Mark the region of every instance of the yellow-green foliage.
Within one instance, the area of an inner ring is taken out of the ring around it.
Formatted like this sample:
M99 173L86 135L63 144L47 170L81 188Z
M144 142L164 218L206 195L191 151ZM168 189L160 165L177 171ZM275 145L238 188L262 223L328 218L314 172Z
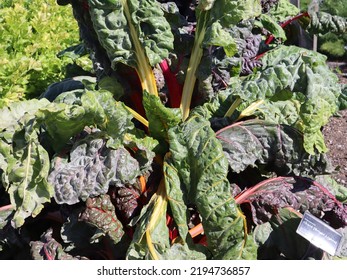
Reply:
M67 58L59 59L56 54L67 47L79 43L79 37L77 24L72 14L72 10L70 6L62 7L57 5L56 0L18 0L16 1L5 1L0 6L0 106L11 101L24 99L37 96L43 92L49 84L61 80L64 76L64 67L71 61Z

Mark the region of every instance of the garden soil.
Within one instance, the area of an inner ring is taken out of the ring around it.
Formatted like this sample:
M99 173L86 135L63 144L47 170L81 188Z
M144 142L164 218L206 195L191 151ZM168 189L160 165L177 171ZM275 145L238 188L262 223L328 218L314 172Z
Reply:
M328 155L330 159L332 164L337 170L333 177L339 183L347 187L347 110L342 110L344 111L340 111L338 115L331 118L329 122L323 129L323 133L325 137L326 144L329 150ZM347 84L347 80L346 75L347 71L343 71L342 75L340 75L340 82Z

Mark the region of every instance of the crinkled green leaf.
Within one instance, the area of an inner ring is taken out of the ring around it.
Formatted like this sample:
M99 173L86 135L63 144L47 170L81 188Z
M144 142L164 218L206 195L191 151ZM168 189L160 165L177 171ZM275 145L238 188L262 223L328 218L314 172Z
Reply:
M29 115L26 115L26 118L22 118L23 124L13 127L7 129L12 130L12 139L8 137L4 143L2 138L0 140L3 147L0 151L5 157L5 165L0 167L3 171L2 178L2 182L11 199L11 203L15 209L13 220L15 226L19 227L24 224L24 220L30 216L34 217L40 213L43 207L44 203L49 202L53 194L53 190L52 186L48 184L47 179L50 163L47 151L39 144L38 135L38 129L37 124L31 120Z
M76 92L80 97L73 99L65 95L61 97L73 104L57 103L52 103L38 111L37 117L44 124L47 131L51 137L54 144L54 148L57 152L64 146L71 137L81 132L85 126L94 125L106 132L114 139L114 146L121 144L124 134L129 130L133 129L134 125L131 121L132 117L130 113L126 110L123 104L114 100L112 94L107 91L92 91L86 90L83 94Z
M173 47L173 37L170 26L165 18L158 2L153 0L146 0L142 1L136 0L113 0L109 1L89 0L90 12L94 27L100 42L105 49L114 67L119 62L138 68L138 64L143 62L140 56L141 49L143 49L151 65L155 65L168 56L169 52Z
M14 210L12 206L10 207L5 207L7 208L0 207L0 230L1 230L8 224L9 224L12 219L14 212ZM1 248L0 250L1 252Z
M319 152L323 152L327 151L321 131L321 127L328 122L330 117L337 111L338 98L341 93L341 89L337 82L337 76L326 66L326 57L314 52L293 46L282 46L272 51L270 51L262 58L263 66L257 73L249 76L238 86L230 89L231 93L230 98L241 97L242 103L237 110L242 111L255 101L271 99L285 90L294 93L293 97L297 99L300 103L299 117L295 127L304 133L304 145L307 152L314 154L316 148Z
M223 29L222 25L218 22L214 22L211 26L211 28L207 29L205 37L203 44L204 47L213 46L218 46L223 47L224 50L227 56L232 57L236 52L237 54L237 46L235 41L230 33Z
M301 103L291 92L287 92L290 94L282 100L280 98L279 100L273 99L265 100L258 106L257 110L252 113L256 116L260 116L263 119L270 122L281 124L289 125L295 127L296 123L300 120L300 111ZM280 94L274 96L274 97L282 95Z
M194 259L208 259L211 257L209 251L205 248L197 244L193 244L192 239L188 231L189 213L187 206L188 202L187 191L181 183L178 173L179 173L177 169L173 165L171 157L167 155L164 161L164 168L165 184L168 201L172 214L173 219L177 225L179 233L179 237L178 242L181 244L174 244L171 249L170 255L177 250L182 252L181 259L190 259L189 255L194 255Z
M284 30L277 22L274 18L266 14L261 14L259 18L259 20L261 24L261 26L267 30L275 37L279 39L286 40L286 35Z
M44 203L49 202L53 194L53 190L52 186L48 184L47 179L50 163L47 151L40 145L38 137L39 131L39 126L35 119L35 115L40 106L45 106L49 102L46 100L33 100L23 102L13 103L8 107L4 107L0 112L0 119L7 121L0 124L0 156L2 175L2 184L10 196L11 203L15 210L13 221L15 227L19 227L23 225L26 218L30 216L34 217L39 214L43 207Z
M186 239L189 238L188 227L188 214L187 201L188 203L187 191L181 183L178 174L179 173L172 163L172 159L167 157L164 162L164 166L165 184L167 194L168 202L170 206L174 220L178 227L180 237L182 238L183 242L186 242Z
M20 127L21 119L26 115L32 116L41 108L46 106L50 103L45 99L41 100L32 99L27 101L17 102L12 103L8 106L1 108L0 113L0 132L5 131L3 130L14 132L19 125Z
M84 106L90 114L94 114L94 121L97 127L106 133L114 139L113 145L117 144L121 145L123 140L124 134L134 128L132 121L132 116L125 107L123 103L115 101L111 93L107 91L99 91L95 92L87 91L81 98L82 102L82 106Z
M149 131L151 136L158 140L162 141L168 141L168 135L167 137L168 130L178 124L181 120L181 115L179 109L169 108L165 107L162 103L159 97L150 94L144 91L143 100L143 104L146 112L146 116L149 122Z
M92 118L93 120L93 115L88 115L88 113L84 107L77 105L68 105L61 103L52 103L47 106L42 108L41 108L37 114L37 118L43 123L51 139L54 150L58 152L63 148L71 137L83 131L84 128L91 123Z
M277 175L286 175L290 174L301 175L310 175L321 174L329 171L330 166L324 157L320 155L311 155L306 152L303 144L304 140L301 132L291 126L278 124L261 120L247 120L249 121L239 122L226 127L216 132L216 136L220 141L230 166L233 171L238 173L245 170L248 167L261 167L270 172L276 172Z
M313 34L325 34L330 32L332 33L339 34L343 34L347 32L347 19L343 17L335 15L332 15L328 13L324 12L314 12L310 13L310 15L311 20L309 25L307 28L308 32L312 33Z
M102 196L91 198L86 199L86 208L80 217L80 220L84 221L98 228L110 236L114 243L118 243L121 239L124 233L122 224L118 219L115 212L115 208L110 199L109 195L100 195Z
M336 198L338 200L343 203L347 203L347 189L345 186L338 183L333 179L331 175L319 175L321 176L316 176L315 179L318 183L326 187Z
M212 1L201 1L197 8L201 12L207 12L210 14L206 25L212 25L212 22L219 21L223 27L231 27L235 25L241 21L241 20L245 20L250 18L255 17L261 14L261 8L260 1L254 0L246 0L242 1L230 0L216 0Z
M137 176L141 175L139 164L124 147L114 149L106 147L106 139L102 138L103 135L96 134L81 140L75 144L70 153L69 157L69 161L62 161L58 155L55 159L54 169L50 173L48 179L50 183L54 186L55 192L54 196L56 201L60 203L74 204L81 200L85 201L91 196L97 196L101 194L105 194L108 190L110 184L121 186L127 183L134 183Z
M191 202L195 204L202 218L202 222L207 238L208 247L212 253L214 259L237 259L243 257L243 250L246 244L247 236L244 226L244 217L238 208L230 192L230 185L227 178L228 170L228 162L223 152L221 143L216 137L207 120L195 114L185 122L177 127L169 130L170 144L170 150L172 154L173 164L177 170L182 184L187 191L187 196ZM253 252L252 258L255 258L255 250Z
M270 9L269 14L278 22L282 22L291 17L293 17L299 14L300 10L293 4L288 0L279 0L277 4L276 4Z
M50 201L53 194L53 188L47 181L50 163L48 153L42 146L38 144L37 135L34 135L35 132L27 136L31 138L26 145L22 146L22 150L14 151L13 156L9 159L9 163L6 171L8 175L8 179L9 183L6 187L11 199L11 204L15 206L16 212L13 218L16 227L23 225L25 218L30 216L34 217L38 215L43 208L45 203ZM16 142L14 139L14 146Z

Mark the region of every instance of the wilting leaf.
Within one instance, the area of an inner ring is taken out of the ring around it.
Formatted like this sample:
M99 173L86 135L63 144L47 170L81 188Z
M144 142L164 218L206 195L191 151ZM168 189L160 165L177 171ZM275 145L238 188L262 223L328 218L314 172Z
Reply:
M115 208L110 199L109 195L103 195L93 198L88 198L86 202L86 207L85 211L81 215L80 220L84 221L98 228L110 236L114 243L118 243L121 239L124 233L122 224L118 219L115 212Z

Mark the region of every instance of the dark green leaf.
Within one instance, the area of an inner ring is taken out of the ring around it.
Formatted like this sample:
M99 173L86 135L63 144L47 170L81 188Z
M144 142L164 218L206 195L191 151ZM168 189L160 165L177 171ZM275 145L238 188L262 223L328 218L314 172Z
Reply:
M293 46L281 46L274 50L269 52L262 58L263 66L257 73L249 76L238 86L230 88L230 105L237 97L242 99L242 105L237 109L241 112L254 102L261 100L273 99L278 94L282 94L284 90L294 93L293 98L299 102L296 105L300 106L299 113L297 117L298 120L294 126L304 133L304 144L305 150L311 154L314 154L316 148L319 152L323 152L327 151L324 141L321 129L329 120L329 117L333 115L338 109L338 98L341 92L336 75L330 70L326 64L326 57L314 52Z
M261 24L261 27L265 28L268 31L275 37L278 39L286 40L286 35L284 30L277 22L274 18L266 14L262 14L261 16L260 14L259 20Z
M313 34L323 34L323 35L330 32L333 33L339 34L343 34L347 32L347 19L336 15L332 15L328 13L324 12L311 12L310 14L310 18L311 20L309 25L307 28L308 31Z
M146 115L149 122L149 131L152 137L158 140L163 144L162 140L168 142L168 137L167 133L170 128L176 126L181 120L181 114L179 109L174 109L165 107L162 103L159 97L150 94L144 91L143 100L143 104L146 111Z
M283 259L295 260L302 259L322 259L323 255L323 251L313 246L305 239L296 233L296 231L301 219L300 213L285 208L279 210L277 214L275 214L269 222L259 225L255 229L255 237L256 241L259 245L258 255L258 259Z
M168 50L173 49L173 37L170 26L166 20L158 2L153 0L137 1L139 0L115 0L109 1L89 0L90 11L95 31L98 35L100 42L105 49L114 67L120 62L131 66L137 68L139 63L143 62L140 56L139 48L143 48L150 63L153 66L169 55Z
M275 172L279 175L286 175L290 174L301 175L312 175L319 174L330 171L328 163L323 155L311 155L306 152L303 145L304 139L302 133L295 128L285 125L281 125L261 120L247 120L249 121L239 122L219 130L216 134L222 145L225 154L233 171L238 173L245 170L248 167L263 167L266 171Z
M196 205L202 218L202 222L207 238L208 247L211 251L214 259L236 259L244 257L243 250L246 244L247 237L244 226L244 217L238 208L230 192L230 185L227 179L228 167L228 162L223 152L221 144L212 130L208 121L198 115L194 115L185 122L177 127L169 131L170 143L170 148L172 155L173 165L177 170L183 187L186 191L190 201ZM255 258L254 251L250 258Z

